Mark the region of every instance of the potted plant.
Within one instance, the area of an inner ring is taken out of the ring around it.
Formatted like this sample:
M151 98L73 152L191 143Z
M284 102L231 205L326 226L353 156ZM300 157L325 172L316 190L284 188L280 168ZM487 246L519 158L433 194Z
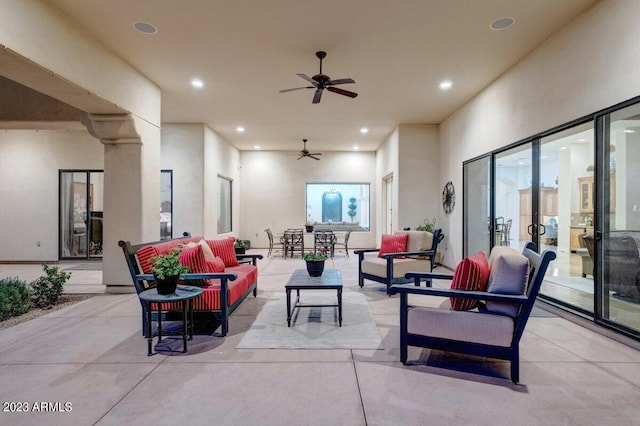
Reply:
M325 261L328 257L326 249L323 247L321 247L311 252L304 253L303 258L306 262L307 270L310 276L314 277L318 277L322 275L324 268Z
M245 240L242 240L236 239L234 243L234 247L236 255L237 254L245 254L247 245Z
M180 250L174 249L167 254L151 257L152 266L152 270L156 284L157 293L163 295L175 293L180 275L189 272L189 269L181 264L179 258Z
M347 215L351 218L351 222L353 222L354 217L356 216L357 204L356 205L357 200L354 196L349 199L348 210Z
M305 224L305 229L307 233L310 233L314 231L314 226L313 222L311 218L311 214L308 214L307 220Z
M418 231L424 231L433 232L435 228L436 218L434 218L430 221L427 219L424 220L424 224L422 225L417 226L416 229Z

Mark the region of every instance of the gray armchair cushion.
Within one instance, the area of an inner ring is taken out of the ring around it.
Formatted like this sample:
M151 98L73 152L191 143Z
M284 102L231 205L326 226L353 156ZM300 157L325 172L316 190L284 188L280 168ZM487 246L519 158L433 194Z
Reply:
M431 272L430 260L426 260L405 258L401 259L397 258L393 260L393 278L404 278L405 274L410 271L423 272ZM363 273L374 275L380 277L386 277L387 273L387 259L374 257L364 259L361 265Z
M529 262L527 258L513 249L505 246L495 246L490 253L489 262L490 271L487 291L490 293L516 295L521 295L525 294L527 281L529 270ZM487 302L487 310L491 312L500 313L513 317L517 316L520 309L518 305L491 302Z
M509 347L512 342L514 327L514 322L512 318L503 315L483 314L471 311L459 311L437 308L413 308L408 311L408 318L407 331L410 333L467 342L471 342L496 346Z

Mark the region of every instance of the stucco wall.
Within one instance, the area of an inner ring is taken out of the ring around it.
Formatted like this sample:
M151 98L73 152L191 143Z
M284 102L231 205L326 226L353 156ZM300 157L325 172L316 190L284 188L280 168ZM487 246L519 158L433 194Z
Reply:
M58 259L58 179L59 169L102 169L104 161L103 145L85 131L45 130L36 131L24 130L0 131L0 212L0 260L5 261L19 260L54 261Z
M240 179L242 183L240 193L240 237L251 241L253 247L268 247L268 240L264 228L270 228L275 234L287 228L304 226L306 220L305 213L306 208L305 193L306 183L332 182L349 183L371 183L371 223L376 224L375 211L377 188L375 165L376 157L375 152L323 152L322 160L305 159L297 160L298 152L254 151L241 151L240 156ZM376 241L374 225L370 232L352 232L349 243L350 247L375 247Z
M633 0L602 0L547 41L441 124L440 129L441 177L452 180L462 197L462 162L492 150L633 97L640 95L640 50L636 47L640 36L640 27L636 22L640 12L640 2ZM452 215L443 219L453 252L447 259L449 266L454 266L462 257L462 207L457 205Z

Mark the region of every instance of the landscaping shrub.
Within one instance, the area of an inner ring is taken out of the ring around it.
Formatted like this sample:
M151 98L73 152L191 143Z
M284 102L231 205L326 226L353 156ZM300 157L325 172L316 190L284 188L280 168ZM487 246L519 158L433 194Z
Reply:
M31 309L31 305L30 292L25 281L22 281L17 278L5 278L0 280L0 321L16 316L22 315Z
M67 280L70 278L71 274L60 270L57 266L49 266L43 263L43 270L46 275L40 277L30 284L31 288L32 298L33 305L40 308L46 308L56 303L63 291L63 287Z

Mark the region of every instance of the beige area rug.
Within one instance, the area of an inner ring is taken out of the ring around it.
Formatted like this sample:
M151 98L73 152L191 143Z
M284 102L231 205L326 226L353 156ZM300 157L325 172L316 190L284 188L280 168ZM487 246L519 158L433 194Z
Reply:
M242 348L255 348L328 349L383 349L380 335L369 309L365 296L356 292L343 292L343 315L342 328L338 323L338 307L303 307L295 310L291 327L287 326L286 293L275 293L267 302L237 347ZM301 291L301 304L337 304L336 292L327 290L319 291ZM295 301L295 292L291 292L292 305Z

